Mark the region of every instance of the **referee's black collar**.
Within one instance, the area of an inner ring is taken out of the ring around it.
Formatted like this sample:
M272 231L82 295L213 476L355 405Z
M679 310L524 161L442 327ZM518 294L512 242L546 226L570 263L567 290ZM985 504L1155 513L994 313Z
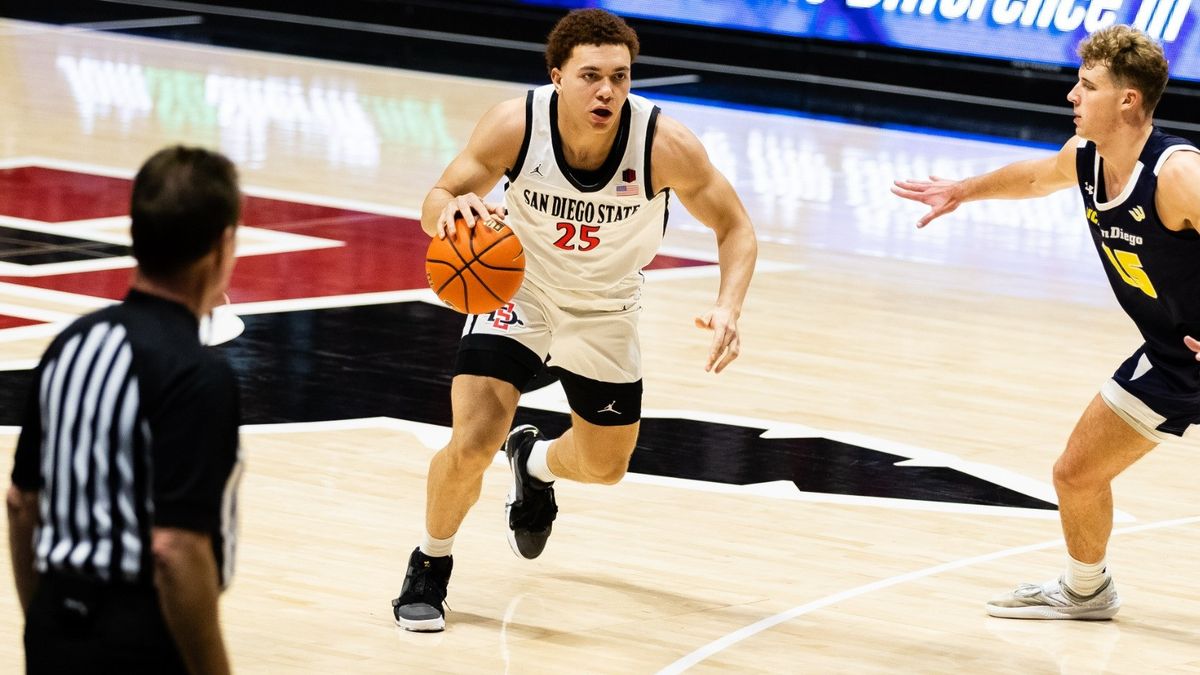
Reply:
M184 317L194 329L198 331L199 321L195 314L187 307L179 302L132 288L131 287L123 301L127 303L145 305L156 305Z

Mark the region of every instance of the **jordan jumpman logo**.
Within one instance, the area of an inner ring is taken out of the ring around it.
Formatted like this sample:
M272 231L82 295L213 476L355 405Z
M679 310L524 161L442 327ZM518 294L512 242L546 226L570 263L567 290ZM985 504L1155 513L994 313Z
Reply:
M621 413L615 409L615 399L612 402L603 408L596 411L598 413L605 412L609 412L620 415Z

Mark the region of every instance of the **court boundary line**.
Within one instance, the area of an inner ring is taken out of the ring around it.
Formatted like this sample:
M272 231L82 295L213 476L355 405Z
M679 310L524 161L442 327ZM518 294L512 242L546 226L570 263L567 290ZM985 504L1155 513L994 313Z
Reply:
M1023 104L992 97L947 93L925 88L909 87L842 78L751 67L716 64L684 59L643 55L639 57L641 63L707 71L721 74L740 75L896 94L1006 108L1065 114L1065 107L1033 103ZM100 0L106 3L190 12L202 12L245 19L318 26L326 28L457 43L463 40L463 35L444 31L409 28L375 23L263 10L252 10L176 0ZM476 36L471 36L474 42L485 46L507 48L522 51L543 52L545 47L541 43Z
M18 37L35 36L53 33L105 35L106 31L133 30L147 28L161 28L189 25L198 25L204 22L203 17L194 14L172 17L56 24L45 21L36 21L6 17L0 17L0 37ZM122 33L107 33L114 36L151 38L153 37Z
M173 0L100 0L106 3L188 12L201 12L244 19L278 22L392 36L425 39L435 41L461 43L464 35L425 29L420 29L376 23L264 10L247 9ZM473 43L478 45L540 52L544 51L544 45L540 43L479 36L471 36Z
M282 200L331 208L338 208L370 214L409 219L419 222L422 215L420 209L352 199L341 198L305 192L250 185L242 185L242 191L245 195L261 198ZM27 155L11 157L0 157L0 170L32 166L64 171L71 171L121 179L132 180L136 174L136 170L99 165L38 155ZM684 257L711 263L717 263L716 250L694 249L663 244L659 249L660 254L677 257ZM760 261L758 271L778 271L800 269L800 265ZM646 270L646 272L660 272L661 270Z
M182 49L223 51L253 55L258 58L279 60L292 59L315 62L348 69L362 68L402 74L406 76L430 79L440 78L478 83L490 86L514 86L526 89L533 85L527 82L437 73L409 68L371 64L221 45L200 44L159 37L100 31L73 30L105 38L156 42ZM733 71L731 66L642 55L640 63L739 75L805 82L823 85L889 93L942 100L948 98L944 92L913 87L904 87L854 80L746 67ZM863 122L834 116L809 115L802 111L753 106L745 107L722 99L695 99L685 96L666 99L710 107L753 110L765 114L783 115L852 126L876 127ZM914 127L895 130L920 134L1021 146L1031 145L1022 139L964 135L932 127ZM1005 100L982 96L958 95L961 102L994 107L1034 110L1037 105L1046 113L1066 113L1065 108L1044 104L1017 105ZM5 22L16 26L17 30L10 32L0 27L0 35L20 36L59 31L72 31L63 25L4 18ZM1160 120L1160 124L1191 131L1200 131L1200 125L1177 120ZM125 0L100 0L109 3L165 8L164 4ZM444 38L428 37L433 40L461 41L461 36L453 33ZM174 3L169 4L224 9L216 6L182 2ZM1057 147L1050 144L1033 144L1040 148ZM269 20L264 17L243 17ZM388 28L381 24L367 24ZM633 89L640 89L636 82Z
M0 343L14 342L28 339L47 338L52 338L64 329L67 323L48 322L30 325L20 326L0 330ZM8 361L0 361L0 364L15 363ZM110 301L111 305L117 301Z
M421 210L361 200L348 199L297 191L243 184L240 190L246 195L260 198L292 201L311 205L357 211L370 214L403 218L420 221ZM31 166L63 171L70 171L126 180L132 180L136 174L136 169L120 168L36 155L0 158L0 169L9 169Z
M470 82L477 85L499 87L518 87L521 93L538 84L529 82L438 73L410 68L346 61L281 52L274 52L222 45L201 44L160 37L101 31L72 31L88 33L92 37L122 41L151 42L177 49L236 53L266 60L296 60L320 63L330 67L350 70L363 69L399 74L406 77ZM748 111L762 114L806 119L810 121L866 128L878 128L878 126L847 118L836 116L810 114L803 111L765 106L747 106L726 100L655 94L651 98L660 97L665 100L687 105ZM1057 148L1056 144L1036 144L1014 138L953 133L940 128L912 126L890 130L923 135L1020 147ZM60 25L8 19L3 20L26 30L10 33L16 36L62 31L72 32ZM692 63L688 61L670 62L665 58L661 65L684 68ZM1164 124L1189 128L1189 123L1163 119ZM641 56L639 60L644 63L658 63L656 57ZM788 79L797 74L780 71L765 71L769 73L778 73ZM116 0L101 0L118 4L135 4ZM8 34L0 23L0 35ZM940 92L934 92L933 98L942 98ZM633 89L642 88L635 81ZM864 87L874 92L875 87ZM1199 131L1200 125L1194 125Z
M242 192L249 196L267 199L275 199L331 208L337 208L370 214L408 219L421 222L421 209L390 205L362 200L341 198L305 192L250 185L242 185ZM31 166L130 180L136 175L136 170L99 165L38 155L26 155L11 157L0 157L0 170ZM677 257L685 257L708 263L717 263L716 251L707 249L692 249L670 245L664 245L659 248L659 254ZM760 261L757 271L786 271L803 268L799 265ZM659 273L664 269L644 271Z
M0 315L50 323L74 320L78 315L55 310L0 301Z
M39 363L39 359L12 359L0 361L0 371L31 370L35 369ZM12 429L19 431L20 427L0 427L0 432L7 432Z
M398 290L235 303L227 307L237 316L248 315L418 301L440 306L444 306L429 287ZM69 323L85 313L121 301L112 299L40 288L12 282L0 281L0 294L8 292L33 298L41 297L61 303L79 305L80 313L67 316L39 318L15 311L17 306L10 307L13 316L48 321L40 324L0 329L0 344L36 338L53 338ZM655 283L671 281L719 277L720 270L714 261L704 260L703 256L694 256L706 264L692 266L643 270L646 279ZM804 266L781 263L760 263L758 272L765 273L798 270ZM0 371L26 370L24 359L12 360L0 360ZM686 251L674 249L666 255L687 255Z
M421 210L361 200L340 198L312 193L242 184L242 194L259 198L280 200L329 208L335 208L382 216L401 218L421 222ZM30 166L130 180L136 175L136 170L61 159L38 155L24 155L11 157L0 157L0 169L10 169ZM716 250L694 249L669 245L659 247L659 254L693 259L712 264L717 262ZM682 277L703 276L697 272L676 272L672 270L706 270L710 265L679 268L664 268L642 271L649 278L678 276ZM343 242L293 233L280 233L292 238L311 239L315 244L293 249L304 250L340 246ZM761 272L790 271L803 268L799 265L760 260L757 270ZM63 228L46 223L8 217L12 220L31 223L26 229L62 233ZM248 253L239 253L239 258L266 253L288 252L293 248L261 252L252 250ZM131 258L126 257L118 268L129 267ZM73 223L92 222L99 218L77 221L68 221L68 225ZM44 276L13 273L6 273L12 276ZM110 264L116 257L100 261ZM255 230L275 231L259 227ZM327 242L319 246L315 242Z
M115 32L80 30L72 30L60 24L47 23L0 17L0 37L40 36L48 33L83 34L90 38L122 42L147 42L159 46L194 52L209 52L224 53L275 61L282 61L292 59L319 64L345 70L365 69L420 79L444 79L500 88L511 86L526 91L531 83L441 73L396 67L279 52L274 52L231 46L188 42L157 36Z
M685 74L681 75L656 77L652 78L644 78L635 81L631 88L635 90L682 84L693 84L701 81L701 76L694 74Z
M111 304L115 301L105 298L74 293L0 280L0 295L9 295L62 304L76 304L86 311L91 311Z
M128 232L129 216L90 218L71 221L41 221L0 214L0 225L29 232L57 235L89 241L132 247L128 234L116 234L105 229L115 225ZM268 226L242 225L237 257L241 259L265 255L312 251L346 246L346 241L278 229ZM0 261L0 277L8 277L33 279L68 274L76 274L132 268L137 264L132 254L30 265ZM310 203L302 200L289 200L295 203Z
M83 22L63 24L63 28L85 31L134 30L138 29L172 27L190 25L198 25L204 22L203 17L196 15L187 15L183 16L141 19Z
M1062 545L1064 540L1060 537L1055 540L1011 548L949 562L891 577L826 596L763 619L730 633L695 650L658 671L658 675L674 675L681 673L720 652L774 626L842 601L911 581L978 564ZM1115 536L1200 522L1200 516L1185 517L1117 529L1111 533Z

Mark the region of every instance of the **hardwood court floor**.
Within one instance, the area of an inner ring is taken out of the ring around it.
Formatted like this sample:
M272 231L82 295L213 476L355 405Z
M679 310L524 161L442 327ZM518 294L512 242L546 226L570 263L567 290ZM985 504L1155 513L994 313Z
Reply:
M231 295L248 331L227 346L256 392L249 408L238 573L221 606L230 653L240 672L645 672L662 671L1051 673L1200 671L1200 586L1180 577L1200 559L1200 511L1193 491L1194 440L1166 444L1115 483L1119 520L1109 557L1126 607L1115 621L1096 624L1028 623L987 618L981 604L992 594L1058 574L1063 557L1049 483L1049 469L1080 410L1138 340L1110 297L1073 197L971 205L919 232L911 226L921 212L886 191L894 176L970 174L1046 150L660 99L665 112L691 125L745 200L762 239L761 264L743 314L744 355L719 377L701 371L708 337L690 326L715 295L711 236L676 206L665 245L676 261L648 274L642 337L646 371L645 415L663 430L617 487L559 485L560 518L542 559L518 561L504 543L505 467L495 465L456 542L448 631L437 635L406 634L392 624L389 605L422 527L425 465L447 436L445 399L436 394L454 333L410 274L423 244L408 217L484 109L526 87L0 21L0 143L0 227L121 243L120 213L85 211L104 191L71 195L88 175L123 180L155 149L177 140L219 148L237 161L256 208L241 236L243 258ZM17 383L48 340L54 324L113 298L129 260L80 261L71 244L67 262L50 269L0 259L0 382ZM7 567L0 574L0 672L19 670L21 622ZM77 177L39 195L35 219L13 172L35 165ZM553 385L527 398L523 414L550 416L565 410ZM0 469L8 472L17 429L0 426ZM314 383L330 355L343 359L344 377ZM293 381L268 397L255 383ZM0 397L6 419L14 419L12 391ZM52 219L45 210L59 203L73 205Z

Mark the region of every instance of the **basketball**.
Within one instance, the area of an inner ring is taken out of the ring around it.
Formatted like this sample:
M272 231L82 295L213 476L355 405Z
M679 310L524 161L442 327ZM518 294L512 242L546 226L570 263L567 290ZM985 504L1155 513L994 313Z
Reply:
M477 219L475 227L468 227L461 215L455 218L455 235L442 238L432 238L426 256L426 270L428 283L441 300L454 310L467 314L478 314L492 312L510 301L523 282L525 266L523 247L510 228L496 219Z

